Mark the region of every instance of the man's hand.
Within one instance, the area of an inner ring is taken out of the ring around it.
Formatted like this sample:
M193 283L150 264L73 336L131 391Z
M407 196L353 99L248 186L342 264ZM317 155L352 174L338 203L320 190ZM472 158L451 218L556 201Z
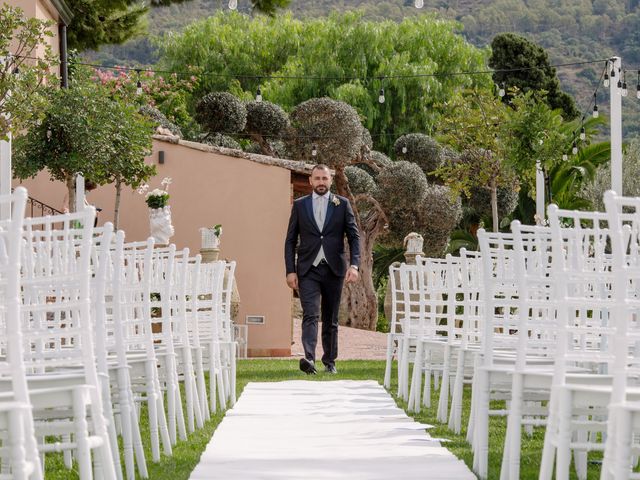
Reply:
M349 267L346 274L345 281L347 283L353 283L358 281L359 277L359 271L352 267Z
M286 279L287 284L290 288L294 290L298 290L298 278L296 273L291 273L287 274Z

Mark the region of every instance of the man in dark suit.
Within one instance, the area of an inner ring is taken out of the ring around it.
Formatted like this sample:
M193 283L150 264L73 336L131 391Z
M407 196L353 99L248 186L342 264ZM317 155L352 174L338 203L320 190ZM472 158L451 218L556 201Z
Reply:
M335 362L338 351L338 313L343 283L357 282L360 259L360 243L359 234L353 211L347 198L330 193L332 179L328 166L320 164L313 168L310 179L313 193L295 201L291 212L285 244L286 281L289 287L298 290L303 312L302 329L302 342L306 358L300 359L300 369L307 374L315 374L315 352L317 341L317 329L321 310L323 355L322 360L327 373L337 373ZM344 249L345 234L349 243L350 259L348 263Z

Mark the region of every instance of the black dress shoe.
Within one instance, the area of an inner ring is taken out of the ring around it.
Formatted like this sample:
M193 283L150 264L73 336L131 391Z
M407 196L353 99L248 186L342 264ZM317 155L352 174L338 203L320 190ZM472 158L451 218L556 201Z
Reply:
M333 374L337 374L338 373L336 368L335 365L325 365L325 373Z
M299 367L301 371L302 371L308 375L316 374L317 372L313 361L311 361L305 358L301 358L299 363Z

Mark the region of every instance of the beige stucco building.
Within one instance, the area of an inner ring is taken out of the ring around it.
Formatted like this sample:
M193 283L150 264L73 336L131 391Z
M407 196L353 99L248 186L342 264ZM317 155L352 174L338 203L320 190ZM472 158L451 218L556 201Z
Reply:
M264 324L248 326L248 356L289 356L291 352L292 330L292 291L286 286L283 254L285 237L294 189L298 192L304 187L312 166L297 162L279 159L179 140L175 137L155 136L153 143L153 153L145 160L156 165L158 175L149 181L150 188L160 188L160 182L165 176L172 179L169 191L175 235L170 239L180 248L189 247L193 254L199 252L201 241L200 228L220 223L223 227L220 258L237 261L236 279L241 300L238 323L244 324L247 316L264 317ZM142 240L149 236L148 210L143 196L127 187L122 194L119 227L125 231L128 240ZM66 189L62 183L50 181L48 173L42 171L35 179L22 182L29 191L29 196L61 210ZM90 203L101 208L99 224L113 220L115 193L113 185L100 187L86 197Z
M59 27L70 23L72 16L72 12L63 0L4 0L4 3L12 6L21 8L24 12L26 17L44 20L51 21L52 25L50 29L52 36L45 39L49 45L53 54L59 57L60 49L60 44ZM40 51L36 53L40 55L44 52Z

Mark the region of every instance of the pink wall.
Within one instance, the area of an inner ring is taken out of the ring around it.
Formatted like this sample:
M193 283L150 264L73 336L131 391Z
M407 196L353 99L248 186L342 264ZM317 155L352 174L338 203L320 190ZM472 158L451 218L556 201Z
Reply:
M59 16L57 11L53 5L47 0L6 0L3 2L12 6L21 8L24 12L26 17L31 18L36 18L42 20L54 21L54 25L50 29L53 37L46 37L46 42L50 45L52 53L57 56L59 53L59 47L58 26ZM40 48L37 53L37 56L41 56L44 52L44 49Z
M237 261L236 277L241 300L238 323L244 323L246 315L265 315L265 325L249 325L249 356L289 356L291 344L291 291L286 287L283 248L291 202L290 171L282 167L260 164L252 161L199 150L154 139L153 154L146 161L156 163L158 175L149 182L151 188L159 188L161 179L166 176L173 178L169 190L173 222L176 232L172 240L180 248L189 247L193 255L200 249L200 227L222 224L221 258ZM143 197L130 189L124 189L121 202L120 227L125 230L128 240L142 240L149 235L148 212ZM33 179L24 182L31 196L61 210L66 189L61 182L50 182L46 172ZM115 189L111 186L103 186L90 193L87 198L90 203L102 208L99 223L113 220ZM158 165L158 150L165 151L165 164Z

